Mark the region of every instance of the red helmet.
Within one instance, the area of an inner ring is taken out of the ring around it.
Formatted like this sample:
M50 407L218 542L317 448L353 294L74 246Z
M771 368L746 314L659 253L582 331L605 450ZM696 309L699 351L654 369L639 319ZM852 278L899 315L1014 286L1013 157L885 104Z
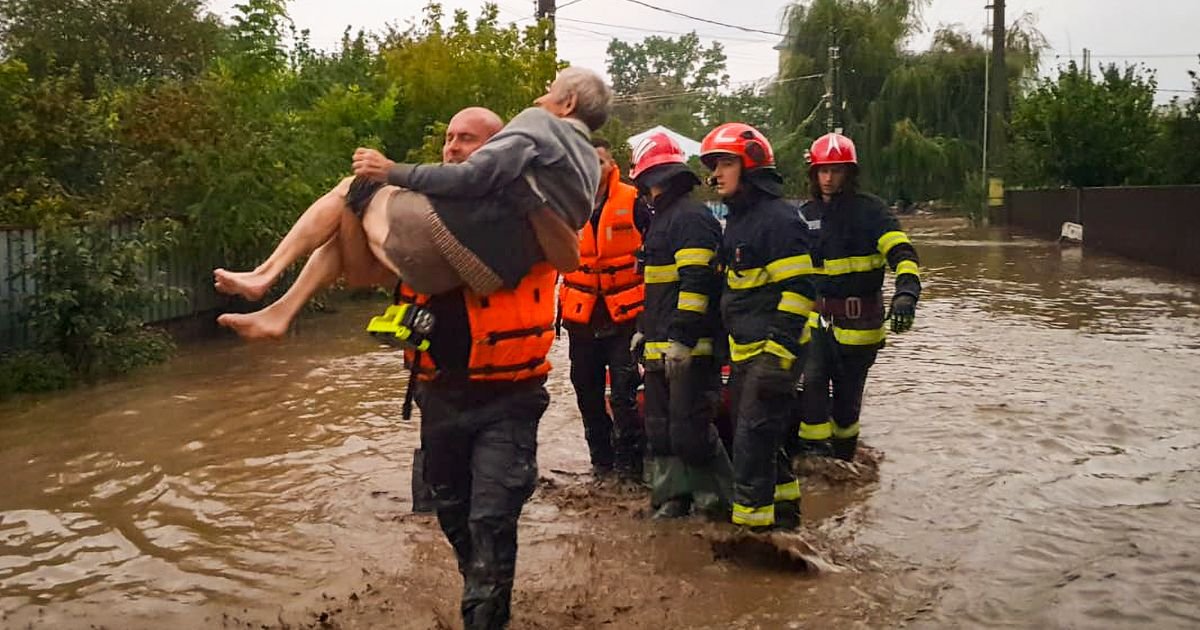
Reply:
M686 164L686 155L678 144L668 134L661 132L656 132L642 139L634 148L632 154L632 161L633 165L630 171L630 178L635 180L652 167L667 164Z
M740 158L744 170L748 171L753 169L775 167L775 161L772 147L764 135L752 126L742 123L726 123L717 127L707 134L702 143L701 150L701 160L711 171L715 166L718 157L732 155Z
M811 169L822 165L847 164L858 166L855 144L847 137L838 133L828 133L814 141L806 155L807 160Z

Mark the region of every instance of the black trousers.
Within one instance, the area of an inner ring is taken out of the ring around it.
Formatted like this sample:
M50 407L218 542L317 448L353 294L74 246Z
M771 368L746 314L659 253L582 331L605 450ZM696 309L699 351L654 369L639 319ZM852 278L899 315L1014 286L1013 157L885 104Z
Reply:
M712 378L717 369L711 357L694 357L685 377L668 381L663 370L654 370L645 372L645 402L647 445L651 457L677 456L687 464L699 466L708 464L718 448L719 436L714 423L718 393L712 389L720 383Z
M878 352L877 348L846 346L838 343L828 332L822 331L814 335L804 373L800 435L835 441L856 442L859 434L859 421L867 376L876 359ZM849 447L849 456L853 458L853 448Z
M423 478L433 497L439 524L455 552L464 584L461 610L466 630L503 628L508 624L517 550L517 523L523 507L535 488L537 477L537 433L539 422L550 401L542 378L527 382L502 386L469 384L454 388L421 383L415 396L422 413L421 435L424 458Z
M733 495L734 505L733 520L738 524L760 527L775 525L775 505L787 503L798 507L800 489L790 466L790 461L784 449L785 439L794 405L795 391L784 394L762 391L747 373L748 363L733 366L730 379L731 401L734 417L733 467L734 471Z
M629 346L633 331L632 327L622 327L613 335L597 337L588 329L569 330L570 377L574 387L593 466L598 469L639 470L644 442L644 434L636 400L638 374ZM610 381L610 392L606 406L606 373ZM607 407L611 407L611 417Z

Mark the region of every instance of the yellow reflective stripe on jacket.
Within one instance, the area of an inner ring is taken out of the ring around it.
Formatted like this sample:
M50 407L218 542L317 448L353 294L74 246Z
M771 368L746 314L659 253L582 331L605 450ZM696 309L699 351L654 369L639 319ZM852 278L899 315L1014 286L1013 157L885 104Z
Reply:
M707 312L709 301L709 296L699 293L681 291L678 296L677 309L682 310L695 312L703 314Z
M834 426L832 430L832 437L837 438L846 438L857 437L860 433L860 426L858 422L856 422L848 427Z
M752 507L734 503L732 507L732 521L734 524L743 525L754 527L769 526L773 524L775 520L774 513L774 504L762 507Z
M737 290L742 290L760 287L767 285L770 281L769 274L765 268L759 267L743 270L736 272L731 269L727 271L727 285L730 289Z
M897 264L895 275L907 274L911 274L919 277L919 269L918 264L910 260L903 260Z
M678 270L676 265L672 264L670 265L658 265L645 267L644 274L644 282L647 284L652 284L676 282L679 280Z
M802 423L799 432L799 437L803 440L818 441L830 439L833 435L833 423L829 421L822 422L824 423L814 424Z
M827 275L840 275L858 272L866 272L885 267L885 258L879 254L833 259L824 260L823 273Z
M777 310L783 311L807 318L813 310L814 302L801 294L787 291L783 291L778 305Z
M885 328L869 329L865 330L849 329L833 326L833 330L834 336L837 342L844 345L875 345L881 343L885 340L886 334Z
M691 265L707 266L716 254L714 250L702 248L685 248L675 251L675 263L677 267L683 267Z
M775 485L774 498L775 502L800 500L801 496L801 488L798 480L794 480L786 483Z
M901 231L891 231L882 235L878 240L877 246L878 250L885 257L892 248L900 244L911 243L911 242L905 233Z
M669 340L660 342L645 342L643 355L644 359L650 361L663 359L666 351L670 344ZM700 338L692 349L691 356L712 356L714 352L713 338Z
M786 369L790 369L792 362L796 359L795 355L782 345L775 341L771 340L766 340L763 351L776 356L780 358L782 366Z
M803 275L810 275L816 272L810 254L794 256L779 259L767 264L766 269L771 282L777 282Z

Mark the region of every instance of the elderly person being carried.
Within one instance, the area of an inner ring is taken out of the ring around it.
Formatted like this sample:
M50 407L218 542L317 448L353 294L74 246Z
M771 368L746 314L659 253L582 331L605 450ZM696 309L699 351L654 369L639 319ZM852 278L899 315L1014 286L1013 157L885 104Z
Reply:
M565 272L578 266L578 230L588 221L601 169L588 135L606 122L612 93L599 74L573 67L562 70L547 92L461 164L395 164L375 151L360 148L354 155L354 180L347 178L335 190L345 201L323 197L302 215L267 260L251 272L214 271L216 290L254 300L261 298L290 264L327 242L339 242L341 274L363 277L363 267L383 267L419 292L433 295L464 286L482 295L515 285L534 263L546 261ZM295 312L279 314L268 308L252 314L222 316L218 321L246 338L281 336ZM307 300L323 285L299 281L289 291ZM346 230L361 230L360 238L347 238ZM347 207L362 221L345 220Z

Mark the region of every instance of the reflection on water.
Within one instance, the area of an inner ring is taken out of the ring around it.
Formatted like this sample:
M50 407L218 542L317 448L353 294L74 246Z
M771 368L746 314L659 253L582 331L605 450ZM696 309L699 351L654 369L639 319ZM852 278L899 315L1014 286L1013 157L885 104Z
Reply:
M882 480L874 492L809 493L809 516L844 510L843 517L810 525L872 556L872 572L800 580L717 566L696 538L635 519L578 519L539 498L528 507L523 523L517 606L544 605L565 589L663 589L690 602L679 626L775 626L832 613L878 625L1070 627L1120 626L1193 627L1200 623L1197 593L1200 502L1200 396L1200 283L1131 262L944 222L926 222L911 229L924 261L925 293L914 332L890 339L868 385L863 439L887 453ZM413 608L445 606L458 588L448 551L431 521L407 517L410 455L417 442L416 424L399 420L405 380L398 357L358 333L375 304L348 303L341 314L309 317L284 343L250 346L223 339L187 349L172 363L127 380L0 408L0 607L9 623L44 620L48 627L69 627L120 613L118 627L211 627L208 616L243 607L274 613L385 566L392 575L423 575L406 599ZM589 468L561 343L551 384L552 407L541 427L541 469L569 475ZM836 600L854 589L863 600Z

